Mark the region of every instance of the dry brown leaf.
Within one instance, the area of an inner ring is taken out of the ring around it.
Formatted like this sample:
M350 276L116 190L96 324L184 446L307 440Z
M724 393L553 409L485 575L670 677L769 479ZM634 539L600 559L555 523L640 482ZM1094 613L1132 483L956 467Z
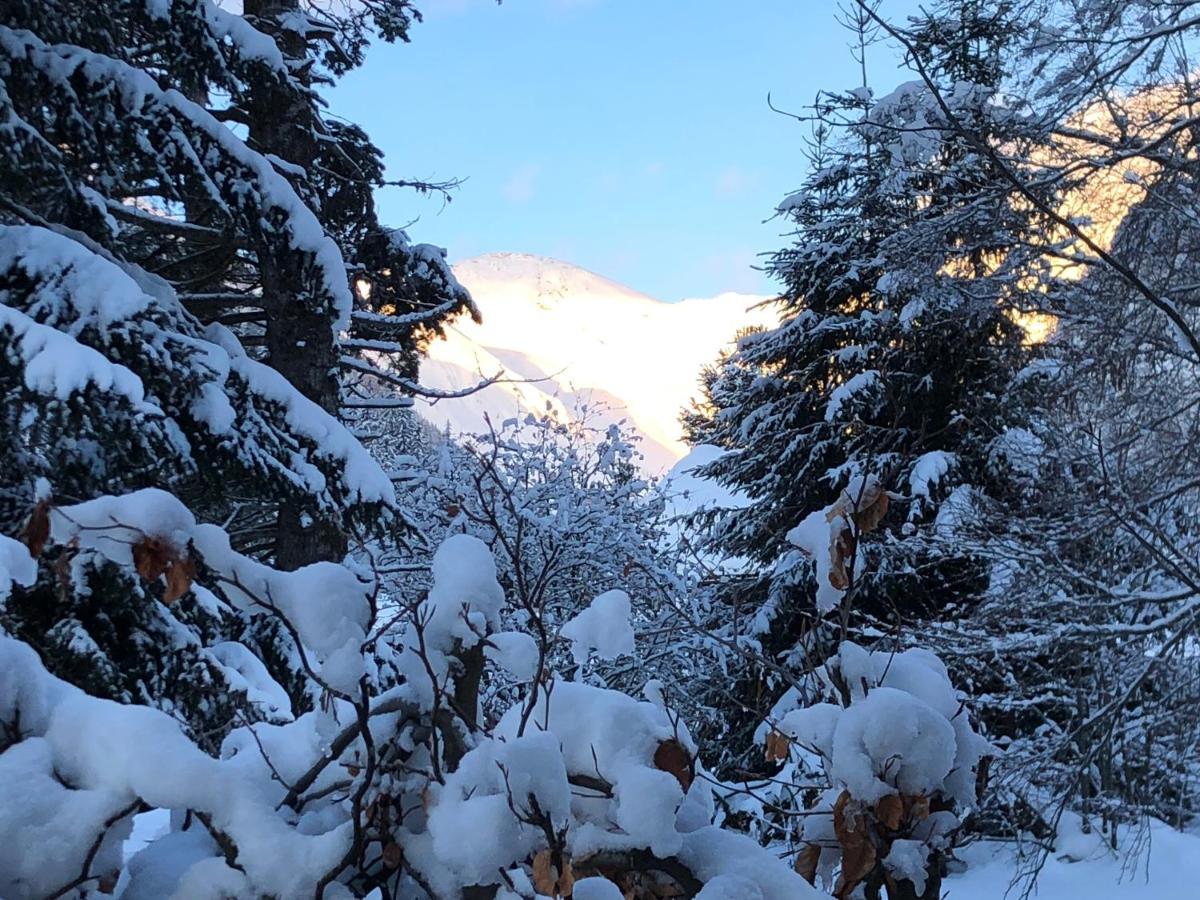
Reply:
M563 870L558 879L557 889L560 896L567 897L572 897L575 880L572 864L570 860L564 856L563 863Z
M855 553L856 547L856 539L848 527L844 527L838 534L831 544L831 567L829 575L829 584L837 590L847 590L850 585L850 575L848 567Z
M383 864L389 869L398 869L403 860L403 852L401 846L394 842L390 842L383 848L382 859Z
M163 602L169 605L184 595L189 591L196 576L196 568L193 559L173 559L168 565L166 571L166 587L163 597Z
M870 504L866 504L866 492L864 492L863 502L854 515L855 522L860 532L869 532L875 529L886 515L889 504L889 497L887 493L876 486L876 494Z
M35 505L23 530L22 536L31 556L36 559L41 556L50 535L50 505L48 500L41 500Z
M879 798L875 806L875 814L878 821L890 830L894 831L898 829L903 820L904 804L902 797L896 793Z
M151 536L145 536L133 546L132 555L136 570L141 577L147 581L154 581L163 575L174 556L171 546L165 541L159 538Z
M78 542L76 537L58 556L53 567L56 578L60 586L65 590L69 589L71 584L71 564L77 552Z
M793 869L810 884L814 884L821 854L821 847L816 844L807 844L803 850L797 855Z
M575 878L571 860L562 854L562 873L553 863L553 855L551 849L544 849L534 856L531 867L532 882L537 893L551 897L569 897L573 892Z
M100 893L108 895L113 893L119 880L119 872L115 871L102 876L98 880L97 889Z
M850 798L848 792L843 791L834 805L833 816L834 829L842 850L841 873L835 892L839 900L846 900L858 884L869 875L876 865L876 849L869 833L865 817L859 807Z
M679 783L683 791L687 791L692 783L693 775L693 761L690 755L682 745L675 739L670 739L659 744L655 752L653 760L655 767L673 775Z
M918 822L928 818L930 814L930 800L928 796L922 795L913 795L909 800L909 815L914 822Z
M535 855L532 862L532 881L536 892L545 896L556 896L557 872L551 861L551 853L550 849L544 849Z
M766 738L766 759L770 762L781 762L787 760L790 748L790 740L786 735L772 728Z
M852 519L860 532L868 532L874 530L886 515L889 504L889 496L877 480L869 480L861 490L861 496L852 496L844 490L826 512L826 520L831 523L839 517L848 521Z
M848 514L852 506L851 502L844 490L836 501L829 507L826 513L826 522L831 523L838 518L848 518Z

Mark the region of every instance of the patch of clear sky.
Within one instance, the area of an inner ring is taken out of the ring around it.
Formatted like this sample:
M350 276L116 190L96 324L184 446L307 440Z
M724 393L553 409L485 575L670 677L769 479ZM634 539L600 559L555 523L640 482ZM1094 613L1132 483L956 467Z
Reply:
M732 291L771 293L776 286L755 268L759 255L787 244L785 223L772 217L777 202L800 185L807 165L802 146L809 127L768 108L767 95L781 109L802 111L821 89L847 89L861 84L860 69L849 48L855 37L838 24L839 6L832 0L544 0L426 0L410 44L374 46L364 67L348 76L331 97L333 110L364 126L386 155L389 178L465 179L449 203L390 188L379 197L386 222L408 226L413 239L447 247L452 260L495 251L525 252L567 260L658 298L669 300ZM877 91L887 91L906 77L892 48L879 44L868 53L868 74ZM882 13L894 18L913 12L911 0L883 0Z

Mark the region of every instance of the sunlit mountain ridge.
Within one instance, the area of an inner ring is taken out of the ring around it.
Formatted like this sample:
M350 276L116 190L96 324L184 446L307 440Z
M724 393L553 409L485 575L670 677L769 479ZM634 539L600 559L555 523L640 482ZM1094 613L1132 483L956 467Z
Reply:
M624 419L638 437L646 471L655 474L670 467L687 452L677 418L696 392L700 370L730 344L740 328L775 323L773 313L758 305L764 297L734 293L669 302L650 297L567 262L521 253L493 253L464 260L453 267L458 278L471 292L482 313L482 324L461 319L448 330L447 339L434 342L421 369L421 382L431 387L456 391L503 370L510 381L495 384L467 398L419 403L419 413L434 425L464 434L487 430L485 415L496 425L515 416L548 413L566 422L590 415L597 424Z

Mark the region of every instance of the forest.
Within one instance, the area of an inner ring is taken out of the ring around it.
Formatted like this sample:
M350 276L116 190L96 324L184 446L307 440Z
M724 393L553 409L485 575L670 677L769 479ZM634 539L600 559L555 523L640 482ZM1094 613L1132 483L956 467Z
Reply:
M393 175L367 130L340 114L333 89L383 45L421 41L421 0L0 0L0 722L0 900L349 900L810 900L1187 899L1200 879L1200 129L1197 0L933 0L898 15L887 0L798 3L796 16L838 18L863 77L780 113L795 120L796 182L778 185L777 246L759 248L775 292L700 372L678 423L701 461L682 476L647 475L637 435L620 422L533 408L464 435L422 417L521 376L499 371L457 390L424 381L421 364L456 325L487 315L440 249L383 217L382 189L439 197L471 185ZM902 62L900 85L878 88L864 59L883 48Z

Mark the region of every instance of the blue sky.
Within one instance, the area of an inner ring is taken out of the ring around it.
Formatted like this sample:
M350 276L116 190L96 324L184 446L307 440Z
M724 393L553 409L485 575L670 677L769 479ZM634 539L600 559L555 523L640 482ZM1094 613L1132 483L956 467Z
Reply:
M391 188L379 197L386 222L409 227L412 238L447 247L453 260L491 251L520 251L565 259L664 300L711 295L727 290L769 293L774 285L753 267L757 255L786 243L780 220L766 222L778 200L802 182L806 127L767 108L768 91L778 107L797 109L811 102L818 89L855 87L860 76L847 48L851 35L836 24L834 0L505 0L428 0L419 5L426 17L407 45L373 47L366 66L348 76L330 97L332 111L363 125L386 154L389 177L466 178L449 205ZM899 79L893 54L880 46L869 60L873 81L886 90ZM898 13L912 6L905 0L885 0L884 10Z

